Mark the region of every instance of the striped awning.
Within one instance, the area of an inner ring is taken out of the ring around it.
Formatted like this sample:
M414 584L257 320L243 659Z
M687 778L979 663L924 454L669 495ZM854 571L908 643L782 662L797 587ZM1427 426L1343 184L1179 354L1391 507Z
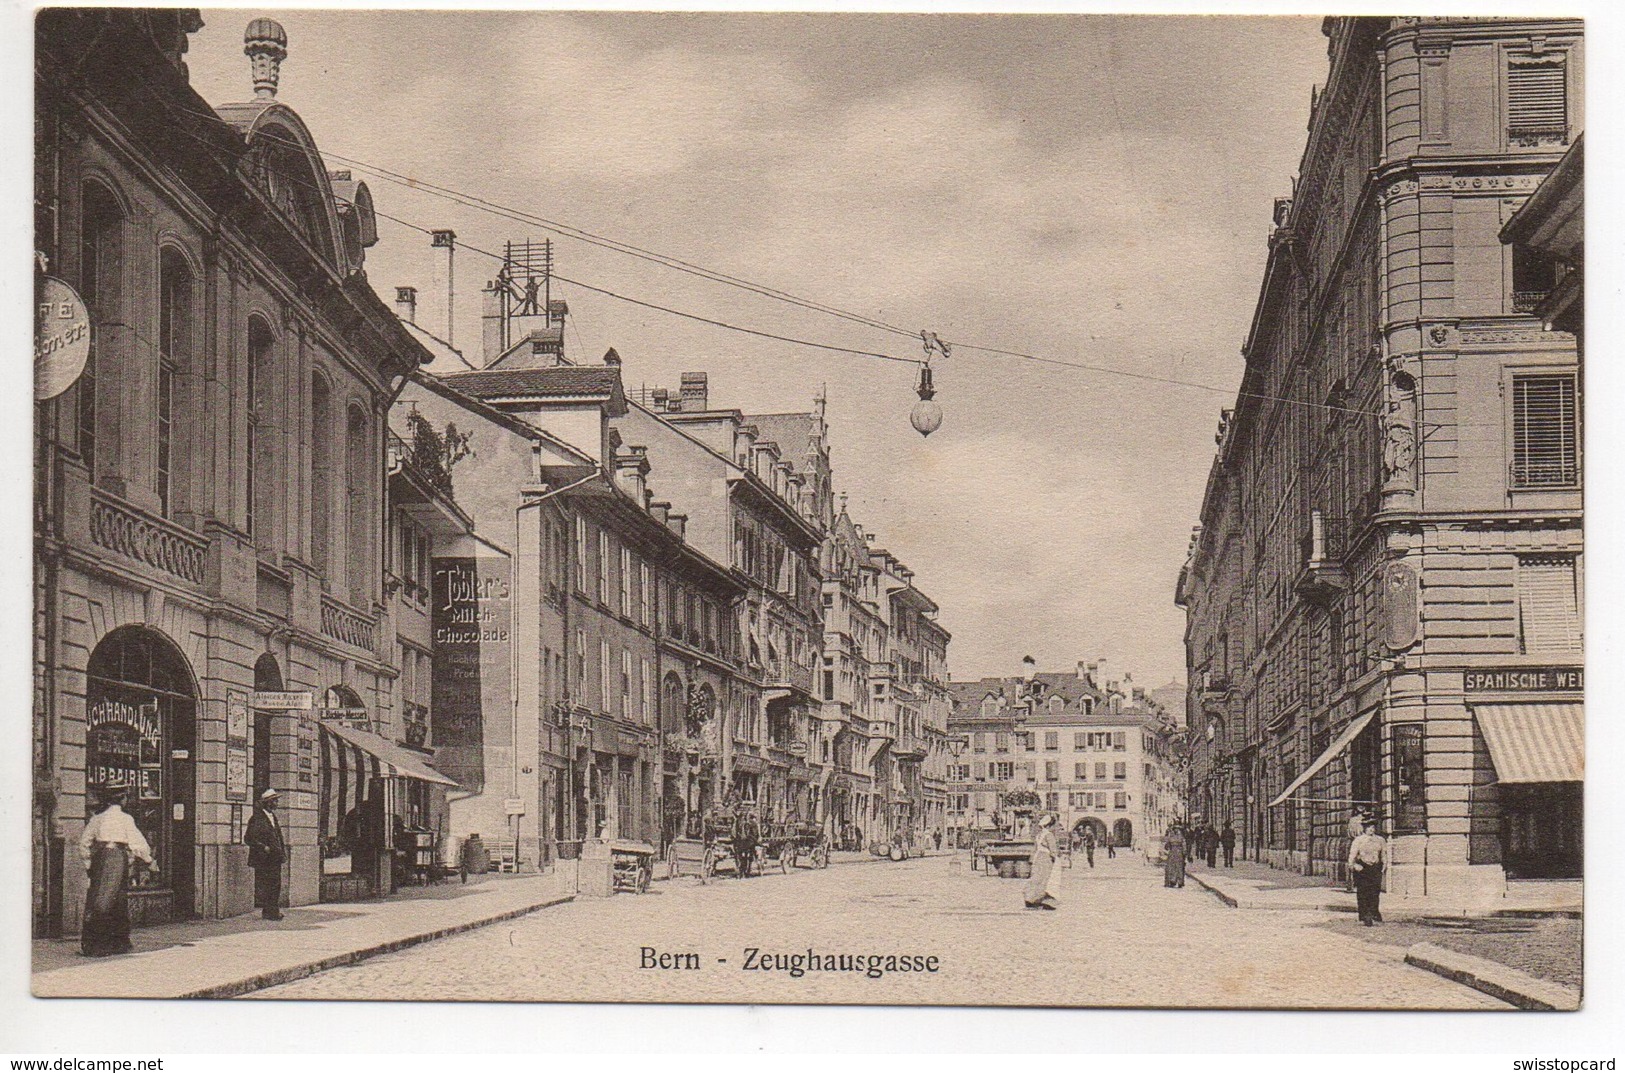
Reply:
M1581 703L1523 703L1475 706L1473 710L1488 745L1500 784L1517 784L1583 781L1584 757L1584 711Z
M325 721L320 724L323 731L357 749L377 762L377 773L383 777L404 777L456 788L456 782L435 770L427 761L404 748L378 735L340 723Z
M1350 722L1332 743L1321 753L1319 757L1292 781L1284 791L1269 803L1269 807L1274 807L1286 801L1350 744L1355 737L1370 723L1376 713L1372 711L1358 717Z

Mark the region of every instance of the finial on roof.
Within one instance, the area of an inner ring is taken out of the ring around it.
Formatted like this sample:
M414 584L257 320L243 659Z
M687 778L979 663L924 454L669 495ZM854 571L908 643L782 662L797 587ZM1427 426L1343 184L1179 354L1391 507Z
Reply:
M604 365L609 366L620 366L622 362L617 350L611 346L604 355L603 360Z
M261 17L252 20L246 28L244 38L245 47L244 52L251 60L251 71L256 98L273 101L277 93L280 63L288 55L286 31L276 20Z

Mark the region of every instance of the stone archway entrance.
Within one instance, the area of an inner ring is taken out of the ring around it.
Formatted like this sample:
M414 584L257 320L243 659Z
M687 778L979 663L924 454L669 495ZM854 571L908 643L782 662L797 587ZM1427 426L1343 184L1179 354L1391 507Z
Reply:
M1105 824L1097 818L1088 817L1078 821L1074 826L1073 831L1075 837L1082 840L1088 832L1092 831L1097 845L1104 845L1107 839L1108 832Z
M147 925L196 916L196 725L197 685L182 652L164 635L145 626L126 626L109 633L92 652L87 669L85 755L86 785L125 782L131 786L127 810L153 849L158 871L131 877L131 923Z

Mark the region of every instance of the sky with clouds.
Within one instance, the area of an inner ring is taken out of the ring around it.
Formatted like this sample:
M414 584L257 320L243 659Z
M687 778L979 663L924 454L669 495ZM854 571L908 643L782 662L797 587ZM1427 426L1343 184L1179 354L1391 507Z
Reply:
M1311 85L1325 77L1326 43L1316 18L1035 15L686 14L273 11L291 39L278 98L298 111L324 149L941 338L1212 386L1213 392L957 349L936 371L945 423L928 441L909 428L913 366L752 339L560 284L572 313L566 348L584 362L617 348L628 385L675 385L681 370L709 371L713 403L761 413L805 408L826 389L837 490L849 493L852 516L912 567L942 608L955 678L1017 673L1024 654L1055 670L1100 657L1152 685L1183 675L1182 614L1171 599L1213 452L1216 418L1240 379L1239 351L1256 299L1273 197L1288 194L1305 135ZM771 332L914 358L920 343L562 238L556 241L559 274L634 297ZM486 249L548 233L367 175L378 210ZM420 287L419 323L444 334L446 280L426 236L384 219L367 275L387 300L402 283ZM241 11L209 11L187 57L195 86L213 104L251 97ZM496 263L467 248L456 259L455 339L477 352L480 294Z

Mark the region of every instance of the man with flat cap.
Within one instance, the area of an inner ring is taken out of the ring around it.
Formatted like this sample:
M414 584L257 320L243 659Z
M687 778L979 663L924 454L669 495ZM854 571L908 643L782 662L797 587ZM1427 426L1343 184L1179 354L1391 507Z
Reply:
M259 803L247 827L245 841L249 848L249 864L255 871L255 905L260 908L265 919L276 920L282 919L281 905L282 865L286 858L286 845L275 811L279 794L273 789L267 789L260 796Z

